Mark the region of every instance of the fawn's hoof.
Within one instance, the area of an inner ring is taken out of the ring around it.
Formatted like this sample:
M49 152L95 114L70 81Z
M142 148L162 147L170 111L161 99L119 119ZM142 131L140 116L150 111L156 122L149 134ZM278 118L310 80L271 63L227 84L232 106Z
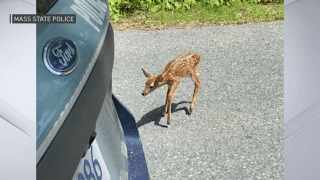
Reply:
M190 116L192 113L194 108L194 104L191 104L189 114Z
M170 122L167 122L167 125L170 125Z

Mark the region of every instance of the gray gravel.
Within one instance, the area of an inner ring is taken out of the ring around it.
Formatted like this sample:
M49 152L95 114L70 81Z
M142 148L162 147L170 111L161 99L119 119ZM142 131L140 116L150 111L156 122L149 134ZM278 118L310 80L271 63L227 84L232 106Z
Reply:
M147 160L149 170L152 180L171 180L187 179L204 180L209 179L230 180L283 179L284 163L284 133L283 120L284 96L283 91L284 27L283 22L221 26L151 31L115 31L115 61L113 73L113 92L134 114L138 126ZM197 104L192 116L187 115L194 88L191 78L185 79L180 84L173 101L172 123L169 128L163 127L166 123L166 117L161 116L164 106L167 87L162 87L145 97L141 96L146 78L141 71L141 67L153 74L159 74L170 60L180 54L190 50L196 51L202 55L202 61L199 68L201 84Z

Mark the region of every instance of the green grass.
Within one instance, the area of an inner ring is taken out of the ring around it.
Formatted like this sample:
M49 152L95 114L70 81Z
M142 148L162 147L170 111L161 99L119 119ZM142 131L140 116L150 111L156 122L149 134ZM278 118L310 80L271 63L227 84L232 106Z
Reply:
M190 26L203 26L215 24L221 25L222 24L241 24L251 22L266 22L280 20L284 20L284 7L283 3L271 3L259 4L243 2L235 2L230 5L213 6L211 7L203 3L202 4L198 3L189 9L180 9L169 11L162 10L154 13L140 10L137 10L130 13L126 13L122 14L122 17L116 20L110 20L115 29L122 30L130 28L131 29L140 29L144 30L153 29L161 29L171 27L178 28Z

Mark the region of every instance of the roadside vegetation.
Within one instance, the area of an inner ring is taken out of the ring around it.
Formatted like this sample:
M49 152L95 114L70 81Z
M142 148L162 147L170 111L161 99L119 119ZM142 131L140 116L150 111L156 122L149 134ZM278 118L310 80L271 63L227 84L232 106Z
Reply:
M190 26L202 26L214 24L239 24L251 22L264 22L280 20L284 20L284 5L282 0L109 0L111 21L114 28L120 30L129 29L142 29L146 30L151 29L161 29L171 27L180 28Z

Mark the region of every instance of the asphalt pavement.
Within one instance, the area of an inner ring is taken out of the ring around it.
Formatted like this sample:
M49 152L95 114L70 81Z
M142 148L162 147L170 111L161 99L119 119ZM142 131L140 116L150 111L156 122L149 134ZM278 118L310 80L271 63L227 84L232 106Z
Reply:
M187 179L204 180L255 180L260 179L271 180L282 180L284 169L284 128L283 124L284 98L283 88L284 62L284 23L276 22L239 25L216 26L197 28L175 29L144 31L133 30L121 31L115 31L115 56L113 74L113 93L128 107L135 117L145 152L150 175L152 180L183 180ZM162 112L164 108L167 86L162 87L147 96L142 96L146 78L142 72L141 67L153 74L160 74L169 61L180 54L190 50L200 53L203 58L199 68L200 74L200 91L193 114L188 116L189 108L194 88L192 80L186 77L180 84L172 103L172 122L167 129L166 125L166 117L162 117Z

